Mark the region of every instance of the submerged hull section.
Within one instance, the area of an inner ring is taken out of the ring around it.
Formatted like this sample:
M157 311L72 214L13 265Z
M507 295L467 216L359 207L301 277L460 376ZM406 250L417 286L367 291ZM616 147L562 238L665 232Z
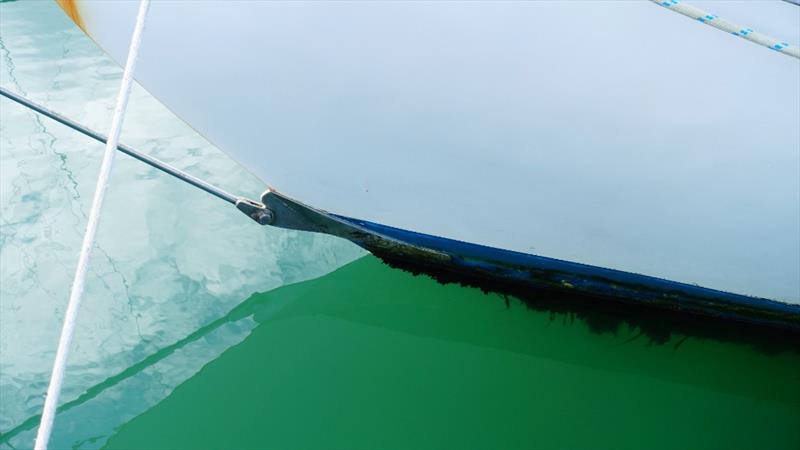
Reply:
M715 30L647 2L318 2L156 2L152 4L137 71L137 81L198 131L269 184L306 203L337 214L434 236L695 285L739 295L800 304L800 82L800 61ZM75 11L85 31L118 61L123 61L135 16L136 2L78 2ZM795 4L776 2L709 2L713 11L795 44L800 41L800 19Z
M392 265L409 270L428 273L443 281L467 284L489 290L518 295L523 301L530 302L531 295L540 302L552 295L558 297L567 294L571 300L593 298L608 299L635 306L656 307L660 309L769 326L800 332L800 305L792 305L761 298L748 297L662 279L499 249L408 231L356 219L334 215L312 208L274 191L267 191L262 196L262 201L273 214L273 225L292 229L330 234L350 240Z

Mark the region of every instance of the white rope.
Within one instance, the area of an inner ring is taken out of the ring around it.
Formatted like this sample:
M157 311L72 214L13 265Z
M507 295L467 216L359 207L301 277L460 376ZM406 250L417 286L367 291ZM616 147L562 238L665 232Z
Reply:
M62 384L70 346L73 336L91 254L110 173L117 147L131 88L136 63L149 4L149 0L141 0L138 13L113 117L110 131L102 161L86 229L66 311L40 423L35 442L35 450L45 450L48 445Z
M755 31L753 29L742 26L724 19L693 6L679 0L651 0L653 2L691 18L721 30L784 54L800 59L800 47L779 40Z

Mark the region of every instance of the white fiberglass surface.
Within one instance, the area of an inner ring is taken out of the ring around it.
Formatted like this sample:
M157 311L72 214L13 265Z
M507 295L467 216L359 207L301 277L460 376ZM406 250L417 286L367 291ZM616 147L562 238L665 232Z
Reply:
M145 88L212 142L268 184L301 201L329 211L407 229L492 246L661 277L737 293L800 303L800 62L646 2L225 2L163 1L152 4L137 77ZM79 2L89 34L118 61L124 57L135 12L135 3ZM797 6L775 1L763 9L719 3L730 21L773 25L766 31L795 44L800 41Z

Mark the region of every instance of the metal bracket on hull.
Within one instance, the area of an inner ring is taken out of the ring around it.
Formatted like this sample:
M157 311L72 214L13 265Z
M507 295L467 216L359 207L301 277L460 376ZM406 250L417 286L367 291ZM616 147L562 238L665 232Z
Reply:
M269 189L262 194L261 200L264 205L272 214L272 221L270 225L289 229L324 233L347 239L368 250L373 253L385 253L408 258L448 262L451 258L450 254L404 242L364 228L331 214L300 203L273 190Z
M239 210L259 224L262 225L267 225L272 223L274 215L271 210L267 208L264 204L245 198L241 197L236 200L235 206Z

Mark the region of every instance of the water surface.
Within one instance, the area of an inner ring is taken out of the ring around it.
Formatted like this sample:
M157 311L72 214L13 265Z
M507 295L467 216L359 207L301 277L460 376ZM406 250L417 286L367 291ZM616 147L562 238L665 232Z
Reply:
M586 323L529 311L521 303L471 289L440 285L429 278L390 270L375 258L366 257L321 278L250 297L243 305L259 324L245 340L210 363L158 405L121 427L108 443L108 448L175 448L183 446L202 448L403 448L796 448L800 441L800 377L797 353L767 356L738 345L678 338L664 345L655 345L632 329L620 328L616 334L594 334Z

